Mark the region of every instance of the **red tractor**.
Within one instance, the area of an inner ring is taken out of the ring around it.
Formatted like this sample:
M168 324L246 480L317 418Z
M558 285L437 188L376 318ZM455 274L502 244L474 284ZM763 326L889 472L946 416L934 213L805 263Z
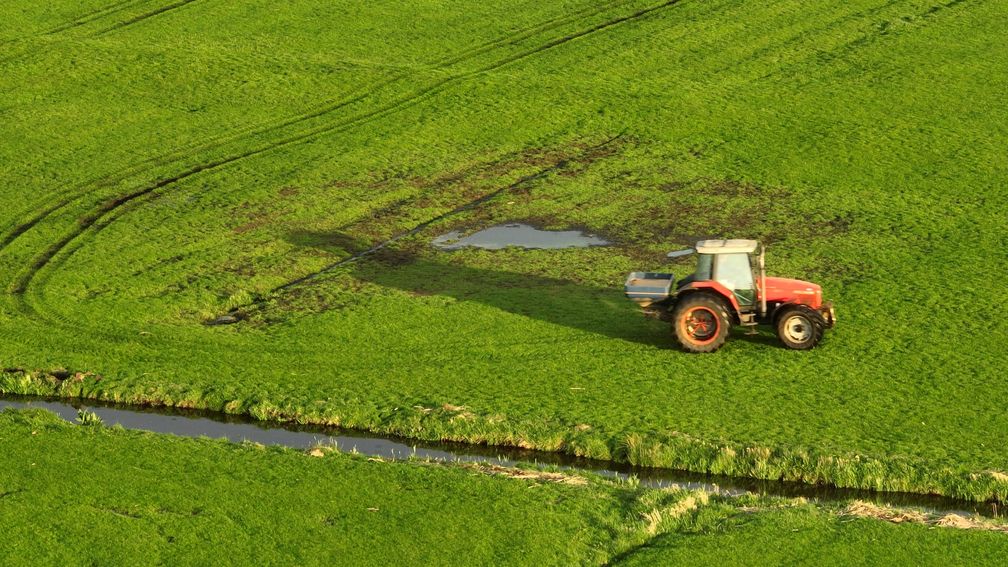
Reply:
M778 337L786 347L803 351L817 346L826 328L832 328L836 318L831 302L823 302L821 286L806 281L765 276L764 249L755 240L705 240L696 243L695 248L669 253L672 258L695 253L699 256L695 273L677 282L670 273L634 272L629 275L625 287L627 297L639 304L647 315L671 322L675 336L684 349L691 352L713 352L725 344L731 325L747 326L753 334L757 325L769 325L776 329Z

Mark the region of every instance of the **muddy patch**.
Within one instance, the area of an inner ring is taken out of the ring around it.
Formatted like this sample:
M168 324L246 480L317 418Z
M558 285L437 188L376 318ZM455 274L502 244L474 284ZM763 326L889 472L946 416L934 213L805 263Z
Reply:
M471 247L492 250L499 250L511 247L530 249L557 249L583 247L606 246L612 244L601 237L576 230L562 231L543 230L523 223L511 223L492 227L464 236L458 231L452 231L441 235L433 239L432 244L440 250L450 251Z

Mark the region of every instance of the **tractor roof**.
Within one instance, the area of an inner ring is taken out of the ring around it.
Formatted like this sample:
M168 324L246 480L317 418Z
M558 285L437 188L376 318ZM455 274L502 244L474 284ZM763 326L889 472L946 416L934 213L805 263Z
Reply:
M695 250L701 254L747 253L752 253L758 248L758 242L754 240L734 239L728 240L704 240L696 243Z

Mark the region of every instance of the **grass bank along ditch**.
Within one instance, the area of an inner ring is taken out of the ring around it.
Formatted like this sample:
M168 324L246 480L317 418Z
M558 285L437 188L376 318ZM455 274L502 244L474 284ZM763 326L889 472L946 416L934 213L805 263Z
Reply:
M930 512L998 517L1002 513L997 503L982 504L938 496L930 496L907 493L889 493L780 481L776 482L664 469L652 469L585 459L547 452L471 445L460 443L425 443L389 436L381 436L330 428L263 422L214 412L144 407L75 400L71 401L19 396L2 396L0 400L0 410L39 408L53 412L68 421L91 422L96 415L106 425L120 425L125 428L190 437L224 438L232 442L250 442L301 449L325 446L387 459L417 459L451 462L477 463L511 467L521 464L548 465L564 470L591 473L622 480L636 479L646 487L697 490L728 496L748 494L789 497L801 497L824 502L868 501L878 505L922 508Z

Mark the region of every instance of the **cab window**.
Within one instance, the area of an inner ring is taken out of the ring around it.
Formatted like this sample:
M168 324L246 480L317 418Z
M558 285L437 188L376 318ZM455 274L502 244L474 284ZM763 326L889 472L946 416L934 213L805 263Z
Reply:
M696 281L708 281L712 280L713 255L709 254L700 254L698 257L698 261L696 271L694 277Z
M755 287L753 277L753 273L748 254L742 253L718 255L715 268L714 279L733 292L740 304L751 305L755 299Z

